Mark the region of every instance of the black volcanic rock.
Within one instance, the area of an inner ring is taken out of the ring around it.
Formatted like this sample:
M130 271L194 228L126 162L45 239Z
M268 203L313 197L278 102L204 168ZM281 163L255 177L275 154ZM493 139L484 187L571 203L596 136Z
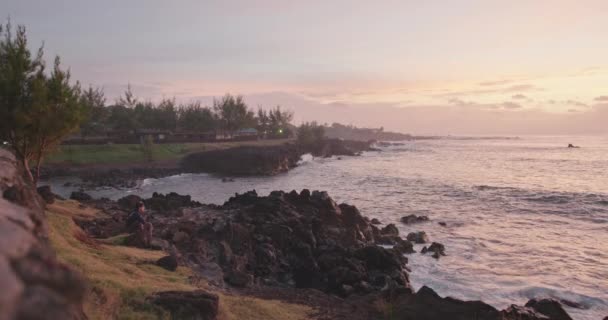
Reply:
M295 166L299 160L302 153L296 146L289 144L277 146L254 147L246 146L220 150L214 150L191 154L183 158L180 165L183 170L187 172L204 172L235 176L264 175L272 175L287 171Z
M42 186L37 188L37 191L40 196L45 202L45 203L50 204L54 203L55 199L55 196L51 190L51 187L47 185L48 186Z
M412 214L411 215L405 216L401 218L401 222L405 224L409 224L420 223L429 221L429 218L426 216L419 216Z
M407 240L411 241L418 244L421 244L429 242L429 240L427 234L423 231L419 231L421 232L413 232L408 234L407 236Z
M386 286L409 288L409 281L403 265L408 261L396 250L376 247L374 233L379 231L355 207L347 204L338 204L325 192L304 190L300 194L294 192L286 193L276 191L265 197L260 197L253 191L235 195L220 207L205 206L182 208L179 214L154 216L155 233L174 244L183 256L190 257L190 262L205 264L214 263L221 268L225 282L235 286L248 286L253 281L284 286L314 288L326 292L342 295L381 289ZM175 241L177 234L186 241Z
M156 265L157 265L169 271L173 271L177 270L178 264L178 263L177 259L173 256L169 255L161 258L156 261Z
M70 199L82 202L87 201L89 201L93 199L90 195L84 192L80 191L75 191L71 193L70 198Z
M526 303L525 307L531 308L553 320L572 320L572 319L563 308L560 303L556 300L552 299L531 299Z
M219 300L218 296L202 290L194 291L172 291L158 292L147 298L148 301L169 311L172 319L186 319L209 320L217 320Z

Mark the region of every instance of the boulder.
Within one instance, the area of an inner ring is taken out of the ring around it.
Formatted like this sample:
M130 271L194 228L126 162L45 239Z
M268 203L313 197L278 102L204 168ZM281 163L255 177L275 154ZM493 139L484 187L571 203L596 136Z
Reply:
M85 280L80 274L59 261L48 242L47 224L43 205L36 189L24 180L24 172L12 154L1 147L0 149L0 218L0 319L87 319L82 310L83 298L86 292Z
M216 320L218 315L219 296L202 290L195 291L172 291L158 292L147 298L150 303L157 305L170 312L172 319L184 319L207 320Z
M169 255L159 259L156 261L156 265L161 267L169 271L174 271L176 270L178 266L178 262L176 258L173 256Z
M393 236L397 236L399 235L399 231L395 225L393 224L389 224L380 230L380 234L382 235Z
M455 320L469 320L473 319L480 320L500 320L500 314L498 310L491 306L480 301L464 301L448 297L443 299L429 287L423 286L416 294L406 294L398 297L394 304L393 318L398 319L437 320L442 320L446 319Z
M432 257L438 260L440 256L445 256L445 247L442 243L433 242L428 248L426 246L421 250L421 254L425 254L428 252L433 252Z
M71 193L70 198L70 199L82 202L87 201L91 201L93 198L88 194L84 192L80 191L75 191Z
M548 317L553 320L572 320L572 319L563 308L560 303L560 302L554 299L532 299L527 302L525 306L534 310Z
M411 241L418 244L421 244L429 242L429 239L427 235L424 231L419 231L421 232L413 232L408 234L407 236L407 240Z
M138 196L134 195L128 195L122 198L121 198L117 201L120 206L124 209L128 211L132 211L135 210L135 205L139 202L143 200Z
M402 217L401 220L401 222L405 224L409 224L420 223L429 221L429 218L426 216L419 216L412 214L410 214L410 215Z
M402 254L406 254L415 253L412 242L408 240L399 239L393 248L397 251Z
M42 186L37 188L37 191L38 193L45 202L45 203L50 204L54 203L55 199L55 195L52 193L51 188L51 187L47 185L48 186Z
M372 218L371 220L371 224L378 225L382 223L376 218Z
M240 287L242 288L247 287L251 284L253 280L253 276L251 274L244 272L235 270L229 272L225 275L224 279L227 283L236 287Z

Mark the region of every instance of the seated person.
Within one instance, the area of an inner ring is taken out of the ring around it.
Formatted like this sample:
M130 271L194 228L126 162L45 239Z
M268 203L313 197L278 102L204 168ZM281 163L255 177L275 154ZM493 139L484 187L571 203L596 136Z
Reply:
M153 227L151 223L147 221L147 215L145 211L145 205L143 201L139 201L136 205L135 211L134 211L127 217L126 222L127 230L130 232L135 234L138 239L138 241L147 247L150 247Z

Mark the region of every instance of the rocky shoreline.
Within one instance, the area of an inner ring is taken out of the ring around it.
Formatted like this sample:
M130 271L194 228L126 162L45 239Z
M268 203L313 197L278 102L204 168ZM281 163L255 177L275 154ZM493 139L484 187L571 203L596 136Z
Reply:
M327 139L306 147L291 143L274 146L245 146L219 150L213 150L189 154L179 161L171 162L125 164L121 165L91 165L82 167L67 165L48 165L44 167L41 176L44 181L59 177L75 177L81 180L77 186L86 189L105 187L122 188L135 188L141 180L148 178L158 178L185 173L210 173L228 177L243 176L267 176L286 172L296 167L302 155L309 153L316 157L347 156L356 156L365 151L380 151L372 147L373 141L364 142L333 139Z
M222 205L205 205L192 201L189 196L183 196L173 193L166 195L156 194L145 201L152 212L156 245L170 253L177 263L189 266L214 286L221 288L231 288L245 292L281 290L295 294L301 290L314 290L357 303L362 320L381 318L388 307L394 319L530 319L571 319L558 302L550 299L532 300L524 306L512 306L504 310L499 310L480 301L467 301L441 297L428 287L422 287L416 293L409 283L407 254L414 254L412 241L427 242L425 238L402 239L394 225L376 226L355 207L347 204L337 204L326 192L302 190L287 193L276 191L265 197L258 196L254 191L235 195ZM79 225L91 235L100 238L112 237L124 232L124 218L138 197L131 195L116 202L105 199L85 201L87 205L103 210L110 217L102 219L77 221ZM430 247L441 247L436 253L445 253L445 248L440 244L433 243ZM388 249L381 245L393 245Z

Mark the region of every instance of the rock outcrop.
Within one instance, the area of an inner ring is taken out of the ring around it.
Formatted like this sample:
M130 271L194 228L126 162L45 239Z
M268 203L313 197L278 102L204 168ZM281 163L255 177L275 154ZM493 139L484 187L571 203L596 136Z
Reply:
M156 293L147 299L151 303L159 306L169 311L172 319L185 319L208 320L213 320L217 319L218 311L219 297L215 295L202 290L198 290L194 291L166 291Z
M401 222L405 224L413 224L417 223L428 222L430 219L426 216L419 216L412 214L411 215L405 216L401 218Z
M191 154L183 158L181 162L181 167L184 172L205 172L223 175L243 176L258 175L272 175L287 171L292 168L295 167L300 158L301 154L298 148L291 144L284 144L286 145L257 147L246 146L220 150L214 150Z
M0 289L0 319L85 319L82 309L82 301L85 291L84 281L80 275L58 261L48 243L44 207L44 203L39 197L35 188L24 181L23 172L18 166L13 155L0 147L0 190L3 196L0 200Z

